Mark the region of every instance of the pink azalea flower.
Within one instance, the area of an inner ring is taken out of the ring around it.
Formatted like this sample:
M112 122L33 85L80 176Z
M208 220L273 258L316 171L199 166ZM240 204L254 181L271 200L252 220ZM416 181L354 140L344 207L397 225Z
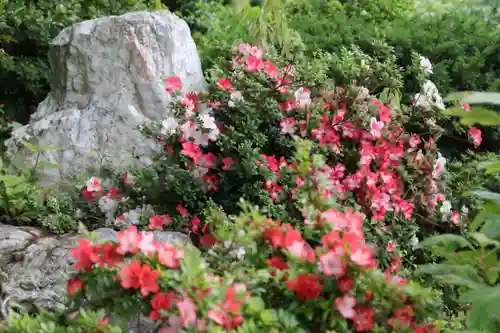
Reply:
M396 251L395 243L394 240L390 240L387 245L386 248L386 249L388 252L392 252Z
M354 308L356 304L356 300L353 296L349 295L345 295L341 298L339 297L335 299L335 306L340 313L342 317L348 319L346 318L352 319L354 318L356 313L355 312Z
M196 311L195 305L192 300L188 297L186 296L185 295L183 300L177 300L175 301L180 313L180 316L182 320L182 326L185 328L189 326L189 325L194 326L196 325L197 316Z
M117 252L121 254L131 253L134 254L138 251L139 247L139 243L141 239L140 235L138 234L137 227L133 226L129 226L126 230L120 231L117 235L118 245Z
M102 180L96 177L92 177L87 181L86 185L87 191L94 192L99 192L103 190L102 181Z
M382 129L384 128L384 122L380 121L377 121L376 118L372 117L370 123L370 132L375 138L379 138L380 137L382 133Z
M293 135L296 131L296 121L294 118L290 117L286 118L280 122L281 128L281 133L287 135L285 134Z
M337 254L332 251L327 253L320 256L320 265L321 269L326 276L331 276L340 277L344 276L346 272L347 264L343 262Z
M177 76L168 76L166 80L165 90L170 93L174 93L180 91L182 88L182 84L180 78Z
M475 127L471 127L469 130L469 136L472 142L474 143L475 147L477 147L481 144L482 140L482 134L481 130Z
M468 112L471 112L472 110L470 105L465 103L463 104L461 104L460 107L464 110Z

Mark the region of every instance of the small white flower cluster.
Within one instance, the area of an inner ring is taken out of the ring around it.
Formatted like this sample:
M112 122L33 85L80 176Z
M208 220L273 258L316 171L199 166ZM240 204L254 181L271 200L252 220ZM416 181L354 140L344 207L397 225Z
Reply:
M447 215L451 213L452 209L452 206L450 201L448 200L443 200L440 208L440 212L444 215Z
M443 110L446 108L443 99L438 90L435 84L431 80L426 80L423 85L421 93L417 93L414 97L415 105L420 106L427 109L430 108L435 107L441 110Z
M235 257L240 260L243 259L246 253L245 249L242 247L237 247L231 251L231 254ZM224 247L227 248L231 248L233 245L231 241L225 241L224 243Z
M439 179L444 173L446 169L446 165L447 161L445 157L443 157L441 153L438 152L438 157L435 161L433 168L432 177L435 179Z
M409 243L412 248L415 249L418 247L419 241L419 240L415 233L410 240L410 242Z
M227 106L235 108L237 104L244 102L244 99L240 91L234 90L232 90L230 95L230 99Z
M420 66L425 75L427 76L431 74L433 74L432 65L432 64L428 58L423 56L421 56L420 59Z
M232 249L231 254L231 255L239 260L243 259L246 253L246 251L244 247L240 246L238 246L235 244L230 240L223 242L224 247L227 249ZM245 236L245 231L240 229L237 233L237 238L241 238Z
M311 103L311 96L310 91L306 88L300 87L302 88L297 89L294 94L295 100L299 108L307 108Z
M192 140L196 145L207 146L210 141L215 141L220 132L217 126L214 118L211 113L212 109L204 106L200 105L200 112L196 115L195 120L190 119L195 115L194 110L194 106L192 107L186 106L186 112L187 120L181 124L175 117L170 116L162 121L162 126L161 133L168 136L173 135L180 129L184 139L190 141Z
M444 111L445 107L442 96L440 94L435 84L431 81L427 79L424 83L422 87L421 92L416 94L414 97L414 101L415 105L419 106L426 109L432 108L434 107ZM426 76L433 75L432 64L428 58L421 56L420 61L420 65L422 70Z

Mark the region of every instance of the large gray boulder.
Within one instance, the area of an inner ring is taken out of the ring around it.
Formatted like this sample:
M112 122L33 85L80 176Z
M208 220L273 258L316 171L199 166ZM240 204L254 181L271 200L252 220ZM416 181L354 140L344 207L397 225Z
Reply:
M70 254L70 249L78 245L81 235L69 234L56 236L33 227L22 227L0 224L0 281L1 289L11 304L16 303L24 306L29 309L34 306L50 310L65 309L64 299L68 275L72 270L74 261ZM155 235L158 242L168 242L186 245L191 243L189 237L181 233L164 231L155 231ZM152 329L155 325L143 317L139 317L129 322L129 328L136 333L152 332ZM98 240L102 242L107 241L116 241L116 231L108 228L102 228L95 231Z
M57 146L57 150L44 151L37 160L58 164L58 168L40 167L43 180L53 182L80 173L104 163L117 168L123 168L133 163L148 165L157 147L153 140L146 140L135 128L151 120L157 120L165 117L170 97L165 91L165 76L176 75L182 79L184 92L204 89L204 79L198 53L186 22L168 11L151 12L134 12L119 16L104 17L79 23L65 29L52 41L49 55L53 78L51 91L32 116L28 125L15 130L12 137L6 144L10 156L22 155L34 162L37 156L22 146L22 141L36 139L39 146Z

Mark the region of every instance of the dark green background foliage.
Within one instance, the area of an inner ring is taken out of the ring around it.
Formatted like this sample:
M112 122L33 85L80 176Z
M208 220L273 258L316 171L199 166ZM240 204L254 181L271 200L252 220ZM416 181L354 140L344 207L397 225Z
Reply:
M55 37L61 29L77 22L105 15L114 15L136 10L145 10L154 6L154 0L87 0L83 1L73 0L68 1L46 0L31 1L27 0L2 0L4 4L3 13L0 17L0 34L6 38L0 40L0 46L5 52L0 58L0 82L2 82L2 90L0 94L0 100L5 106L5 110L18 121L23 122L27 121L34 108L45 96L49 89L49 80L50 72L47 59L48 45L51 39Z
M484 20L484 11L474 10L467 12L462 10L448 11L426 15L412 15L413 1L339 1L317 0L306 1L294 0L289 2L290 26L301 33L303 40L310 52L319 48L329 52L337 52L342 46L357 45L367 54L378 54L381 39L394 48L400 65L404 67L410 65L412 52L417 52L429 58L434 65L435 69L432 79L443 94L459 90L487 90L498 91L500 87L500 19L498 15L489 15L489 20ZM415 82L406 82L405 87L414 90ZM414 80L409 75L407 81Z
M410 23L402 19L396 20L392 25L387 38L389 43L393 45L399 58L403 60L407 58L410 51L416 51L428 57L434 65L434 74L431 78L444 95L453 91L474 90L483 90L500 91L500 31L499 26L500 20L484 20L480 12L465 13L460 11L446 13L439 15L424 15Z

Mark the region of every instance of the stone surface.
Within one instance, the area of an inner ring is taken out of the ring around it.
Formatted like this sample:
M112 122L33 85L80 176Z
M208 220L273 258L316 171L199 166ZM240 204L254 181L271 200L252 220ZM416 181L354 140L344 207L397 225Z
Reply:
M166 10L153 12L134 12L119 16L104 17L79 23L65 29L52 41L49 56L53 75L52 90L32 116L28 125L15 130L12 138L7 142L8 154L26 156L34 163L36 156L21 145L23 140L36 140L39 146L54 146L58 149L43 152L39 160L58 164L59 168L39 167L43 181L56 181L100 165L103 161L117 168L123 168L130 164L148 165L156 148L156 144L140 135L136 128L148 120L164 118L170 97L164 90L164 77L177 74L182 80L184 91L202 90L205 83L198 54L186 22Z
M71 234L58 236L47 233L32 227L22 227L0 224L0 262L1 272L4 277L1 285L3 291L10 301L30 307L34 305L48 309L64 308L64 296L68 274L74 262L69 253L71 248L75 247L82 236ZM190 244L190 240L186 235L176 232L156 232L158 241L170 241L176 243ZM150 332L154 324L144 318L139 317L129 322L129 328L136 333ZM102 228L95 231L100 241L116 240L116 231L106 228Z

